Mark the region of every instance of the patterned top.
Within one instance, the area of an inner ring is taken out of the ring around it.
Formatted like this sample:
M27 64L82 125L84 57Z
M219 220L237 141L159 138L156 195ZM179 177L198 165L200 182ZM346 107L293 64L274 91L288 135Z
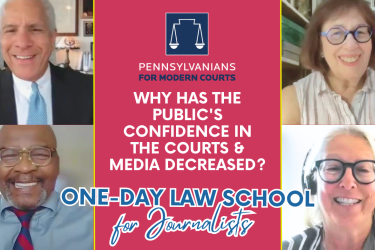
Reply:
M340 124L344 125L369 124L375 124L375 71L369 68L368 67L366 80L362 89L358 91L354 96L350 107L341 97L341 96L329 88L322 73L318 72L315 72L300 80L294 83L296 89L297 97L301 114L301 125L312 124Z
M296 235L289 239L282 242L282 250L326 250L326 249L323 243L322 245L323 229L321 226L316 226L307 229L300 234ZM365 242L362 250L371 250L375 249L375 226L373 221L372 229Z
M319 248L322 238L322 227L318 226L313 226L315 227L309 228L307 229L300 234L297 235L289 239L282 242L282 250L319 250Z

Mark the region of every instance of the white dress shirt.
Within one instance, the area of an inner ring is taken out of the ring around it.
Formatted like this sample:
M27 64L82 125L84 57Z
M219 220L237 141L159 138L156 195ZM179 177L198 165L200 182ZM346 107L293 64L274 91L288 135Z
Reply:
M18 123L18 125L26 125L27 123L29 108L29 103L30 97L32 93L32 87L31 89L32 82L23 80L12 74L13 76L15 98ZM50 67L49 65L44 75L39 79L35 82L38 84L39 91L43 98L46 104L47 116L47 121L48 125L53 125L52 108L52 95L51 76Z

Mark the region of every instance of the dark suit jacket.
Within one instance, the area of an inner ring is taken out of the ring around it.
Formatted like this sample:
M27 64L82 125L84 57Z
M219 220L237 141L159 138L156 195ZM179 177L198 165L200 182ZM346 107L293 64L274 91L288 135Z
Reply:
M71 69L64 69L50 64L51 73L52 95L53 124L80 124L93 125L93 76L82 74ZM15 96L13 84L12 72L9 70L2 70L0 73L0 125L17 125L17 118Z

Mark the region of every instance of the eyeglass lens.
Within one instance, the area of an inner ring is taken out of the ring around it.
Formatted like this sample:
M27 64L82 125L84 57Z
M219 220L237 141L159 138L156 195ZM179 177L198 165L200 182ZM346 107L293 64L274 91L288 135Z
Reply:
M321 163L319 167L319 173L321 177L324 181L331 182L335 182L342 178L344 172L346 168L341 162L333 160L328 160ZM359 182L364 183L372 183L375 179L375 163L368 161L364 162L357 163L354 167L353 175Z
M32 162L36 165L43 165L41 166L48 164L49 161L51 157L51 150L47 148L32 148L29 153L30 158ZM9 149L4 149L0 151L0 158L2 163L6 166L12 166L17 164L21 159L22 154L18 149L8 148Z
M327 36L327 38L331 44L339 44L343 42L346 38L346 33L343 29L337 28L333 28L328 31ZM354 32L354 37L356 41L361 43L369 41L371 37L372 33L370 28L368 27L358 27Z

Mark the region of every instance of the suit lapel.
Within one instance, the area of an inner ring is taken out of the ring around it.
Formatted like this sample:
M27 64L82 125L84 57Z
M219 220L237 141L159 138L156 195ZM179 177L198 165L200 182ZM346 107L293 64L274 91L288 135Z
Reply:
M52 90L52 100L53 120L53 124L64 124L64 120L66 122L69 117L67 117L66 111L66 107L68 100L65 100L65 98L70 93L65 93L68 91L64 86L64 74L59 74L59 72L54 68L57 67L51 64L50 65L51 72Z
M9 124L17 125L17 114L13 84L13 80L11 71L7 70L0 72L0 124L4 125Z

